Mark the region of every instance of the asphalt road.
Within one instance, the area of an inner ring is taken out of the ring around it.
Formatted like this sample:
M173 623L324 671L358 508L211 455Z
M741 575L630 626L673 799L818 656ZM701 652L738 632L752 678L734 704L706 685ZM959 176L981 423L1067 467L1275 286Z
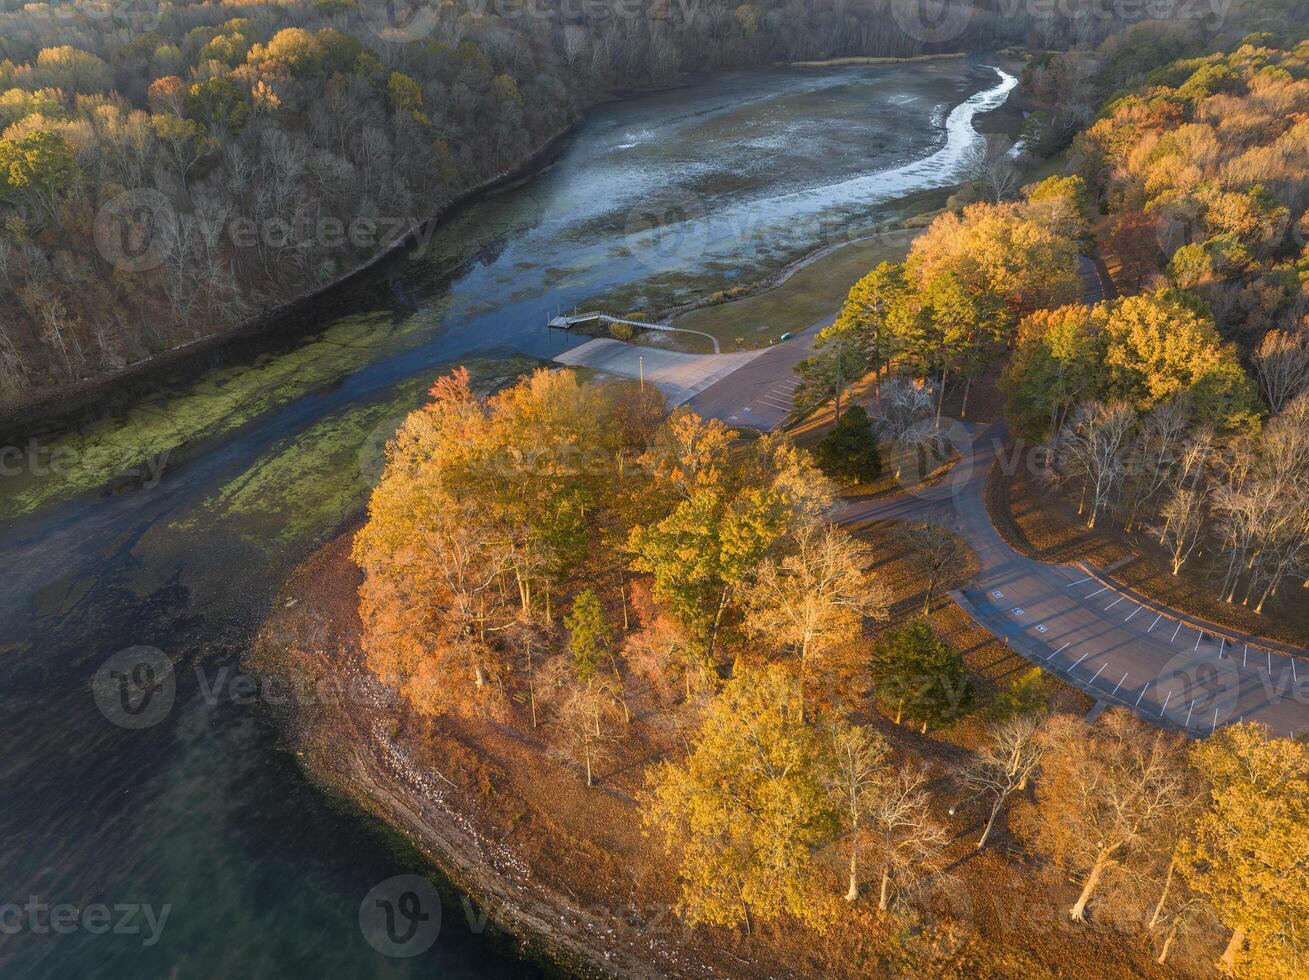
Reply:
M980 572L956 600L974 619L1028 660L1108 703L1128 707L1153 723L1203 736L1224 725L1244 720L1259 720L1279 734L1288 736L1309 730L1309 663L1259 645L1252 639L1217 636L1178 613L1156 605L1145 605L1075 566L1042 563L1018 554L1005 543L990 521L983 497L991 464L1014 465L1015 455L1005 453L1003 424L981 429L946 420L947 434L962 457L945 480L933 487L909 487L901 494L845 507L837 518L843 522L871 519L927 520L957 531L977 553Z
M784 422L791 412L791 396L798 382L793 368L810 353L819 331L835 321L833 314L786 341L778 343L730 374L696 394L687 404L701 417L718 418L730 425L751 427L763 431L770 431Z

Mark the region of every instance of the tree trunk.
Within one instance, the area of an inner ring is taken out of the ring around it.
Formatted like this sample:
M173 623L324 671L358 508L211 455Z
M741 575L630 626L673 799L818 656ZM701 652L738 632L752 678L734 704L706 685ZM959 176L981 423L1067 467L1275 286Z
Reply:
M1236 959L1245 942L1245 934L1243 928L1237 927L1233 932L1226 948L1219 962L1219 967L1225 975L1231 976L1235 975Z
M977 845L977 850L981 851L984 847L992 831L994 823L1003 804L1004 798L1000 796L994 804L983 833Z
M1162 949L1157 959L1157 963L1163 965L1165 963L1177 933L1177 927L1175 923L1170 929L1166 936Z
M889 902L890 872L888 867L884 872L881 881L879 903L879 911L884 911L888 908Z
M1108 865L1108 859L1102 855L1097 860L1090 874L1076 903L1070 910L1070 918L1075 921L1084 921L1086 906Z
M1176 865L1176 859L1175 857L1170 861L1162 894L1155 908L1151 919L1148 924L1147 929L1153 931L1161 917L1171 886Z
M847 902L855 902L859 897L857 869L857 848L852 844L849 872L849 883L847 892L845 898Z

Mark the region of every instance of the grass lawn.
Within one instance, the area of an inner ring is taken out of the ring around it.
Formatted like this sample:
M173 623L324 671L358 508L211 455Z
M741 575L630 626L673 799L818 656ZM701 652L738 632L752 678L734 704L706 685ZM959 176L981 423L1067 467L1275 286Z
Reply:
M743 341L740 349L753 349L765 346L785 332L796 333L832 314L840 307L852 284L882 261L903 261L913 240L922 229L907 229L882 233L869 239L841 246L800 268L782 283L768 290L737 300L693 310L676 318L674 326L707 332L718 338L724 352L736 349L738 337Z

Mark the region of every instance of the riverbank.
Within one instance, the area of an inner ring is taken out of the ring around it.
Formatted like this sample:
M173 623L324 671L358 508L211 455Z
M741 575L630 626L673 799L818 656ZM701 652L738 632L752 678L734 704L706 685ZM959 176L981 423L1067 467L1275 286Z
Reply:
M531 178L560 156L582 118L559 130L518 165L461 191L416 229L380 248L374 255L324 285L268 309L232 328L219 330L141 360L107 376L42 390L19 402L0 406L0 444L13 444L61 433L82 424L92 409L97 416L105 413L105 404L121 406L154 391L162 374L170 385L199 377L219 365L273 350L287 349L322 327L316 315L336 291L350 287L419 242L429 241L434 231L489 194L507 190ZM270 343L271 327L283 328Z

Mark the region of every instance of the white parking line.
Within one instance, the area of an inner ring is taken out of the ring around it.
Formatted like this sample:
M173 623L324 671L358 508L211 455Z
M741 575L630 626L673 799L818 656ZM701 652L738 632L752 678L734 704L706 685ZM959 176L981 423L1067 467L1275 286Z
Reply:
M1052 653L1046 658L1048 662L1056 655L1061 652L1068 647L1072 643L1065 643L1062 647Z
M1121 596L1108 606L1104 608L1108 609L1116 605L1127 597L1125 596Z
M1214 718L1213 722L1211 726L1211 732L1216 731L1216 728L1218 716L1218 709L1216 706L1214 713Z
M1293 683L1298 684L1298 679L1296 671L1296 661L1294 657L1290 658L1292 670L1293 678Z
M1271 676L1271 650L1267 651L1268 671Z
M1126 617L1125 622L1129 621L1143 609L1146 607L1142 606L1138 606L1136 610Z
M1159 622L1162 618L1162 613L1160 613L1147 631L1147 633L1151 632L1153 629Z
M1144 687L1135 704L1138 706L1151 685L1152 682L1147 682L1147 685Z
M1249 646L1247 642L1244 646L1243 663L1243 667L1248 666L1248 648Z
M1197 631L1197 640L1195 646L1192 651L1197 650L1200 643L1204 636L1203 632Z
M1085 582L1090 580L1093 576L1087 576L1074 582L1069 583L1067 587L1071 587L1075 585L1081 584Z
M1225 649L1225 637L1221 637L1221 641L1219 655L1219 659L1222 659Z
M1087 598L1091 598L1109 589L1109 587L1105 586L1097 591L1088 595Z
M1184 722L1184 727L1189 727L1189 724L1194 706L1195 702L1193 698L1188 708L1188 712L1185 723Z
M1107 665L1107 661L1106 663L1101 665L1101 667L1097 670L1096 674L1092 676L1088 682L1088 684L1094 684L1095 681Z
M1089 651L1080 658L1072 665L1068 669L1069 674L1084 660L1090 655Z
M1169 702L1170 702L1173 691L1170 690L1162 707L1160 713L1162 717L1166 711Z
M1112 696L1116 695L1118 691L1121 687L1127 678L1129 672L1125 672L1122 678L1115 687L1111 693L1111 697Z
M1172 637L1170 638L1170 642L1175 642L1177 636L1180 631L1182 624L1179 622Z

